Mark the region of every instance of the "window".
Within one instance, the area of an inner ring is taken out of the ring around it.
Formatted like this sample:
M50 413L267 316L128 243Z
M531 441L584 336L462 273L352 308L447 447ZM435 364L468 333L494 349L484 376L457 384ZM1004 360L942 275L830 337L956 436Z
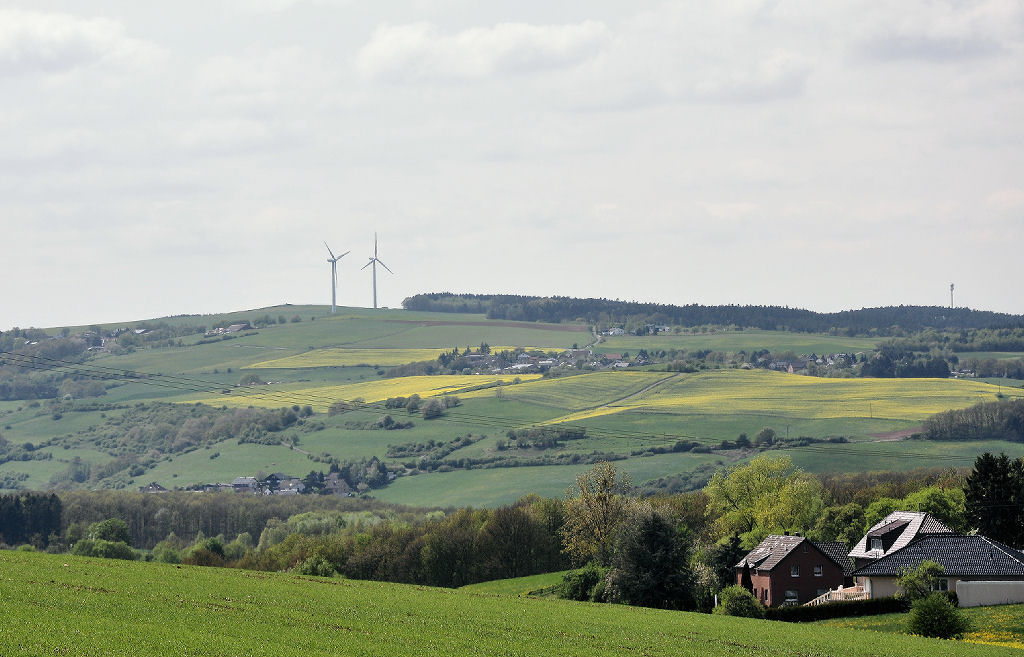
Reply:
M942 591L944 592L949 590L949 584L947 579L937 579L931 590L938 591Z
M792 565L791 568L791 577L799 577L800 575L800 566L798 565Z
M798 591L794 590L785 590L785 603L791 604L795 604L799 602Z
M870 538L870 550L883 550L882 539L880 538Z
M823 575L823 566L821 565L815 565L813 568L813 573L815 577L822 577Z

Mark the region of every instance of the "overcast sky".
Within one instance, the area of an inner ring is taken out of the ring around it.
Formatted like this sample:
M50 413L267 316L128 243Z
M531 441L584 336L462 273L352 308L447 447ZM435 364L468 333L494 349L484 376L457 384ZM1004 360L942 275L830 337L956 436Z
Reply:
M371 306L370 269L362 270L379 232L379 257L395 274L379 273L380 304L395 307L415 292L449 291L591 296L681 304L777 304L823 311L900 304L946 305L954 282L957 305L1024 314L1024 4L1017 0L977 2L515 2L288 0L182 0L172 3L90 0L0 0L0 327L62 326L254 308L282 303L330 303L330 271L324 239L335 252L353 251L339 263L339 304Z

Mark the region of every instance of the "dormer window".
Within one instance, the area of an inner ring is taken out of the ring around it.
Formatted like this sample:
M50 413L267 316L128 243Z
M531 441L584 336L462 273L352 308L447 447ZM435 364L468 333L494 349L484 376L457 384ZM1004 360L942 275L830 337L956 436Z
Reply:
M882 551L883 549L882 538L870 538L870 548L872 551L875 550Z

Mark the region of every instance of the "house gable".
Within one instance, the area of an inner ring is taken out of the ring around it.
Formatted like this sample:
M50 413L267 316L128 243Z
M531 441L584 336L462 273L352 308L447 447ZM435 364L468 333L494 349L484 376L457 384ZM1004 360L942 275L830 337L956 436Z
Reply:
M936 534L952 534L951 530L928 513L924 512L895 511L871 527L848 554L858 568L904 547L920 536Z

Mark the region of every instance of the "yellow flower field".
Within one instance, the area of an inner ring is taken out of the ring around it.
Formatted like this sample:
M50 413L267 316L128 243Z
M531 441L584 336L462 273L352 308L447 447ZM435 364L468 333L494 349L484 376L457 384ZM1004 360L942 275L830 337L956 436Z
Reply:
M681 376L644 393L615 402L580 411L550 420L549 423L570 422L633 410L642 410L702 414L769 414L808 419L849 418L869 418L920 421L932 414L954 408L963 408L982 401L994 401L996 389L990 385L973 381L949 379L836 379L801 376L758 370L722 370ZM1003 388L1006 397L1024 397L1024 390ZM603 388L608 382L602 381L598 388ZM529 394L527 387L521 394Z
M391 366L436 359L446 349L406 348L327 348L308 351L296 355L255 363L250 368L283 368L292 369L365 365L376 366Z
M465 375L415 376L386 379L343 385L302 388L275 389L272 385L241 389L238 394L194 399L215 406L241 407L252 406L274 408L295 404L310 404L317 412L324 412L333 402L360 399L368 403L379 402L391 397L407 397L418 393L423 399L447 393L458 393L462 390L499 382L510 383L517 377L524 382L539 378L538 374L518 375Z

